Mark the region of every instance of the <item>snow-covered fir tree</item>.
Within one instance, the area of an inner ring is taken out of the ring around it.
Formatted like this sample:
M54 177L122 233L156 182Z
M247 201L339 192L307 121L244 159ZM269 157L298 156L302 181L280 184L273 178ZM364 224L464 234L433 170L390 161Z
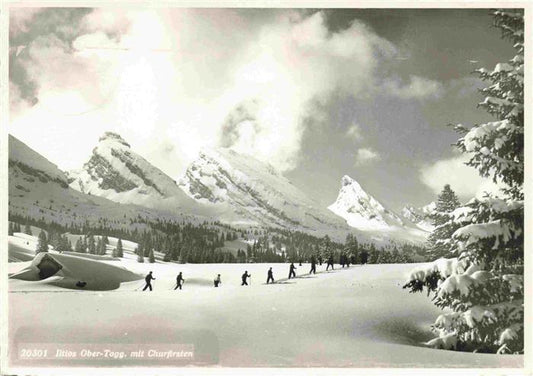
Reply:
M36 251L37 254L43 252L48 252L48 242L46 234L42 229L38 236L38 242L37 246Z
M117 256L115 257L123 257L123 248L122 241L119 237L117 244L116 251L117 249Z
M438 197L435 210L430 214L430 218L434 227L434 229L428 238L430 245L429 253L433 260L440 257L448 256L448 247L440 242L441 239L449 239L456 229L454 226L444 226L448 221L448 214L461 205L455 193L451 188L449 184L446 184Z
M75 244L75 252L80 253L85 253L86 251L85 249L81 238L78 238Z
M102 252L102 241L100 237L97 238L96 247L96 251L95 251L97 255L101 255L102 254L101 250Z
M451 310L439 316L433 327L440 337L428 342L429 346L488 352L509 353L520 353L524 351L524 256L523 241L524 199L523 184L524 162L523 86L524 74L524 21L523 10L494 10L494 23L502 32L503 37L511 41L516 51L516 56L506 63L498 63L493 70L483 69L476 70L481 78L490 85L481 91L486 96L480 105L495 117L495 121L477 125L469 129L461 125L456 127L463 135L457 143L458 148L470 158L467 164L477 169L482 176L489 177L502 187L497 195L486 194L482 199L475 199L449 213L443 227L456 228L450 237L438 240L455 258L437 260L431 266L413 270L406 286L413 291L420 291L425 287L435 292L435 305Z
M346 238L345 245L345 250L349 259L350 263L356 263L358 259L358 255L359 249L358 242L356 236L352 234L348 234Z
M61 252L68 252L72 250L72 248L67 237L63 235L59 234L57 234L57 242L56 244L52 244L56 250L56 251Z
M101 242L99 253L101 255L106 255L107 248L106 245L106 237L104 237Z
M88 250L90 254L96 254L96 247L94 238L91 234L88 239Z
M141 244L140 243L136 249L135 248L135 252L137 255L137 261L140 263L144 263L144 252L143 248Z

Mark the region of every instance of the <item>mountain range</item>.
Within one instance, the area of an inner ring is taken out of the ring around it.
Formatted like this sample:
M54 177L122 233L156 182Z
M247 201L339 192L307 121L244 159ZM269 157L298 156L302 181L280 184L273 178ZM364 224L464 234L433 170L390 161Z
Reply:
M273 227L306 232L318 236L328 235L342 242L347 233L354 233L364 241L385 241L389 239L418 242L424 241L429 231L424 215L424 209L404 208L402 217L387 209L361 187L357 181L347 176L342 177L338 199L328 208L323 208L269 164L225 148L202 150L180 178L174 180L133 150L119 134L107 132L101 137L84 165L79 169L67 172L60 171L54 164L12 136L9 137L9 179L10 211L53 216L50 210L54 205L41 205L53 201L70 210L70 218L87 218L105 215L109 218L123 218L142 214L151 217L178 217L196 221L215 220L238 227Z

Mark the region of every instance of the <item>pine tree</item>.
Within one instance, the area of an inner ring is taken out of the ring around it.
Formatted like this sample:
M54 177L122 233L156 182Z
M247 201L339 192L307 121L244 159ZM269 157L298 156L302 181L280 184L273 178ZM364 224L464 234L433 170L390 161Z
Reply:
M81 248L83 247L81 238L78 238L75 244L75 252L80 253L84 253L84 250Z
M97 240L96 244L96 248L95 252L97 255L101 255L102 253L101 254L102 245L102 241L100 237L98 237Z
M62 235L58 235L57 245L55 247L56 251L61 252L67 252L71 250L70 246L69 248L69 243L67 237Z
M346 238L345 247L346 252L350 262L352 263L356 263L358 259L359 248L358 243L356 236L352 234L348 234Z
M140 244L139 245L136 249L135 252L137 255L137 261L140 263L144 263L144 252Z
M90 254L94 254L96 253L96 249L95 242L93 235L90 235L88 239L88 250Z
M450 311L439 316L433 326L439 337L429 342L429 346L503 353L515 352L523 353L524 345L524 200L523 186L524 172L524 143L523 104L524 60L523 55L524 21L523 10L514 9L494 11L495 26L501 29L503 37L510 40L516 50L516 56L508 62L497 64L493 70L481 69L477 71L482 79L491 84L481 92L486 96L480 105L495 117L496 121L484 123L468 129L462 125L455 128L464 135L457 142L458 149L470 156L468 164L478 170L482 176L489 177L503 186L497 196L487 194L481 199L474 199L448 216L448 225L457 227L450 239L441 241L456 258L439 260L428 268L414 270L406 287L414 291L422 291L423 287L435 292L434 304Z
M366 249L362 249L359 256L360 260L360 263L364 265L365 264L368 262L369 253L368 252Z
M152 248L149 253L149 263L155 263L155 261L154 252Z
M102 255L106 255L107 250L105 237L104 237L101 242L100 247L99 254Z
M12 223L10 222L9 221L8 232L8 236L13 236L14 231L13 227L14 227Z
M450 239L455 230L457 230L457 226L453 226L447 225L449 216L460 204L460 203L455 193L451 188L449 184L446 184L438 198L436 208L430 217L435 227L434 229L428 238L430 245L429 255L431 259L436 259L440 257L448 256L448 247L442 242Z
M451 212L460 205L460 203L455 193L451 188L449 184L446 184L438 198L436 206L436 212Z
M38 242L36 252L36 254L43 252L48 252L48 243L46 234L43 229L41 231L38 236Z
M119 237L117 244L116 251L117 249L117 257L123 257L123 248L122 241Z

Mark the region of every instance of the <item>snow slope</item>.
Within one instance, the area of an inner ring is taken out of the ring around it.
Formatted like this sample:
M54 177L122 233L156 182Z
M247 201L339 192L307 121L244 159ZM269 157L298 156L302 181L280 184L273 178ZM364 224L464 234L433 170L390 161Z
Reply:
M308 270L308 264L297 269L298 278L273 285L263 285L268 266L273 266L276 280L288 272L288 264L188 264L182 265L166 263L140 264L126 260L104 262L144 275L151 270L155 277L153 292L134 291L143 286L142 281L122 283L119 288L111 291L72 291L54 285L42 286L41 282L9 280L10 347L17 341L15 334L23 327L27 329L26 342L57 342L59 337L63 343L89 342L94 343L157 343L178 341L184 331L206 335L219 349L217 365L226 366L247 366L414 367L523 367L523 356L475 354L423 348L420 344L433 337L428 329L439 311L424 294L410 294L400 288L413 264L354 266L348 269L324 272L325 265L318 267L318 274L311 276L300 275ZM173 291L175 277L180 270L186 280L182 291ZM240 276L245 270L252 274L251 285L240 287ZM215 289L211 283L216 273L222 274L222 286ZM85 360L85 366L111 365L101 360ZM110 363L114 366L125 366L133 364L126 360ZM157 367L166 363L151 361L150 366ZM39 314L30 308L38 306ZM40 362L32 360L34 366Z
M272 167L247 155L242 155L230 149L219 148L215 150L205 150L200 153L198 158L189 166L183 177L179 180L179 184L188 195L199 202L215 207L222 208L223 216L227 221L286 228L315 232L319 235L327 233L344 232L344 236L349 229L342 221L327 211L323 209Z
M67 178L63 172L58 169L56 165L50 162L46 159L14 137L9 135L8 141L9 155L9 167L18 169L26 173L31 174L42 183L50 182L54 182L64 187L68 185Z
M140 216L153 219L173 219L177 221L185 220L195 223L204 221L205 217L192 216L177 212L171 207L155 210L135 205L122 205L101 197L82 193L69 187L66 175L45 158L14 137L9 135L9 211L10 215L28 216L37 219L42 219L62 224L69 224L73 223L82 224L86 221L90 223L114 222L117 227L131 227L130 219Z

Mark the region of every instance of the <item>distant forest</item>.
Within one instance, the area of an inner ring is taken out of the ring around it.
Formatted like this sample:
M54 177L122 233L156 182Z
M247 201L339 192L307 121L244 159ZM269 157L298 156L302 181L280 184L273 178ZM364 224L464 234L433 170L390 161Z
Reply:
M87 221L84 225L74 224L66 225L11 213L9 213L9 233L18 232L31 232L30 225L43 229L46 233L46 241L57 250L97 254L106 254L105 241L109 237L132 241L139 245L136 251L139 262L153 262L155 253L164 254L163 261L185 263L253 263L276 262L310 262L312 258L319 264L332 256L335 263L355 264L376 263L406 263L426 261L427 257L426 247L413 244L399 244L392 242L378 248L372 243L359 243L355 235L349 233L344 244L333 241L327 235L321 238L298 231L293 231L276 228L258 229L259 228L239 229L216 221L197 224L167 220L149 220L140 216L134 219L130 219L131 229L126 229L107 223L106 219L100 217L96 225ZM84 235L76 244L71 244L66 237L66 234ZM120 257L122 249L113 251L113 256ZM96 242L93 236L99 236ZM29 234L36 236L40 234Z

